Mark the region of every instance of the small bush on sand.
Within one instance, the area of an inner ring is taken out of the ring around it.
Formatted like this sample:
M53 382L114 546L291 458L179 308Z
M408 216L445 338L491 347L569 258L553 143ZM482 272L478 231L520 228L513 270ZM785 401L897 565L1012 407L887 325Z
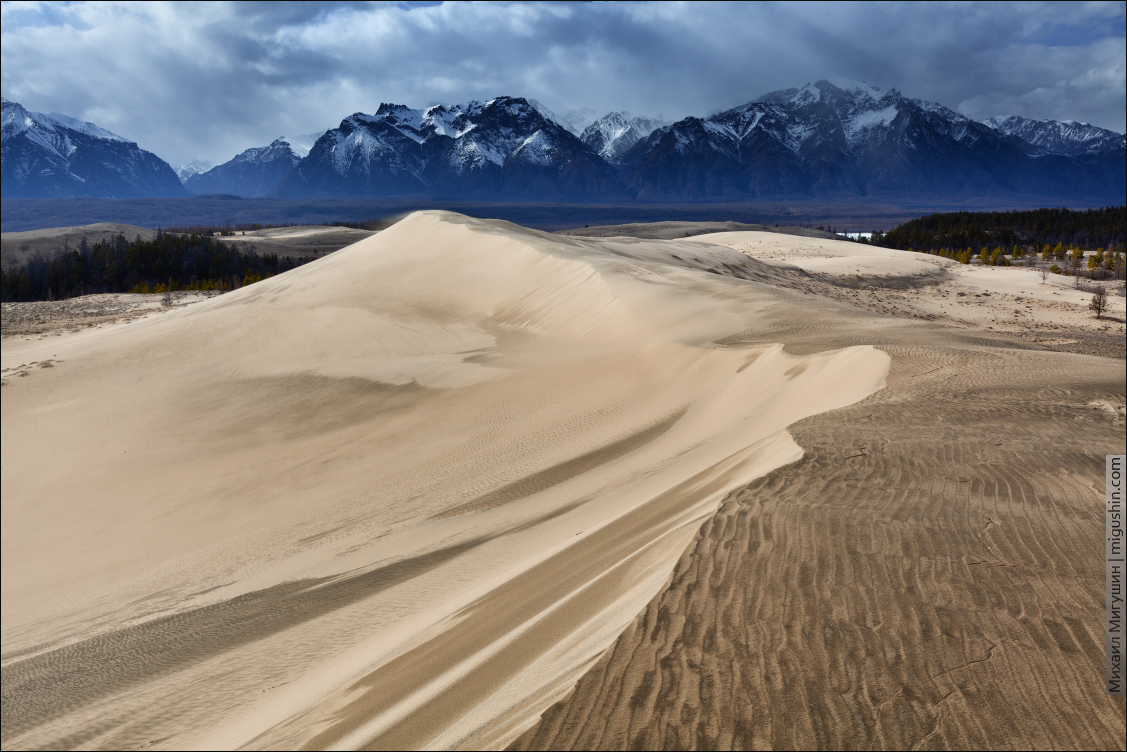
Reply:
M1101 318L1103 313L1107 308L1107 292L1105 286L1101 285L1096 285L1092 298L1089 304L1089 309L1095 313L1097 320Z

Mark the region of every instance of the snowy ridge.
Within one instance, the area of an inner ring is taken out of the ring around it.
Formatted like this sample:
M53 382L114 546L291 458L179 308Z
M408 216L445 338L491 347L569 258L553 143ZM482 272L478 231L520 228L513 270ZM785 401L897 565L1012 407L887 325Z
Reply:
M282 136L278 140L288 144L292 153L299 158L304 158L309 152L318 139L328 131L322 130L313 133L290 137Z
M409 172L422 180L424 163L401 159L394 144L402 137L421 145L443 138L453 139L456 143L449 156L450 165L456 172L483 167L486 163L501 167L512 158L546 166L550 161L550 154L558 146L550 128L543 128L550 123L541 111L525 100L502 97L480 102L475 100L456 105L436 105L423 109L413 109L402 105L382 104L375 115L356 114L345 120L349 127L347 136L339 130L331 132L333 163L337 172L342 175L355 168L367 170L373 160L385 159L392 173ZM481 127L490 115L509 121L492 128ZM530 133L519 125L532 126Z
M660 119L638 116L623 111L609 113L590 123L580 134L580 139L607 160L613 163L619 162L625 153L638 142L659 128L668 125L668 122Z
M724 126L720 130L707 126L713 137L727 142L728 147L738 149L743 142L752 137L770 137L800 160L805 158L804 151L811 143L836 142L838 127L845 141L839 147L855 155L864 152L875 144L904 138L903 129L911 119L926 121L938 134L957 142L966 141L973 144L981 135L969 119L939 104L905 98L895 89L887 90L851 79L833 78L796 88L772 92L752 102L711 116L704 122Z
M176 172L181 181L184 182L193 175L206 172L216 165L210 161L198 160L192 160L176 168Z
M319 138L305 157L277 188L277 195L412 195L436 193L444 195L485 195L503 192L523 193L541 191L562 195L585 191L603 194L617 182L611 166L552 116L545 106L521 98L498 97L484 101L473 100L458 104L437 104L418 109L399 104L382 103L374 114L355 113Z
M945 106L852 79L832 78L766 94L749 103L672 123L617 110L598 117L589 109L558 114L539 101L505 96L418 108L382 103L374 114L354 113L328 131L280 137L266 145L248 149L218 167L194 159L175 171L135 144L96 125L62 115L30 112L17 103L2 101L4 195L182 195L185 188L194 193L231 193L243 196L312 196L399 195L457 197L491 196L693 200L704 198L795 197L822 195L973 196L1025 192L1041 198L1110 196L1121 202L1127 140L1123 135L1083 123L1007 117L976 122Z
M18 103L3 98L0 116L0 142L2 146L2 188L4 197L63 197L86 196L122 197L185 195L178 177L169 165L131 141L94 124L56 113L46 114L30 111Z
M1070 121L1035 120L1016 116L988 118L984 124L1000 133L1017 138L1027 145L1027 152L1034 155L1061 154L1078 157L1124 148L1127 143L1124 135L1088 124Z
M653 131L620 157L631 196L657 200L752 197L874 196L940 197L1026 194L1038 196L1122 196L1124 180L1122 162L1125 136L1079 124L1053 122L1033 125L1013 119L980 124L941 104L906 97L898 91L848 79L834 78L768 93L751 102L700 118L691 117ZM1038 165L1028 157L1043 155L1088 160L1083 164Z
M77 148L70 134L80 134L96 139L132 144L129 140L93 124L56 113L46 114L28 111L17 103L4 99L2 105L2 136L4 140L23 134L35 143L64 159L73 154Z

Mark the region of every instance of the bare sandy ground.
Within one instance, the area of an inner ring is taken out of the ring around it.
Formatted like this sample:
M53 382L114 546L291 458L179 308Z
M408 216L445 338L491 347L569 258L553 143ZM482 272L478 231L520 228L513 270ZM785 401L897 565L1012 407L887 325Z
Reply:
M947 323L956 326L1010 334L1061 351L1124 358L1127 333L1127 299L1122 296L1123 282L1108 282L1109 310L1098 321L1088 307L1093 292L1075 288L1075 278L1049 274L1043 282L1037 270L1027 267L985 267L966 265L944 258L841 241L791 238L778 234L731 232L693 237L695 241L724 245L781 270L800 272L810 281L826 283L814 286L819 294L876 312Z
M930 323L852 327L848 313L827 326L780 322L770 335L799 353L845 342L876 344L894 358L887 386L863 402L801 421L788 429L806 452L801 462L781 468L731 495L702 529L679 563L670 583L563 701L513 745L512 749L1121 749L1125 743L1125 698L1104 696L1103 455L1124 452L1123 362L1072 354L1021 350L973 333Z
M751 748L1124 747L1124 701L1102 695L1103 453L1124 453L1123 361L1064 352L987 327L991 300L946 315L895 295L1006 294L1012 278L975 277L904 254L876 261L858 244L738 232L693 241L563 237L427 211L322 260L240 290L142 319L62 334L4 337L0 356L7 377L2 392L2 736L5 747L164 748Z
M885 387L863 401L800 421L789 429L806 455L730 495L683 555L669 584L564 699L512 745L511 749L1124 749L1125 702L1103 694L1103 536L1104 454L1125 452L1124 371L1122 360L1026 349L1032 345L985 329L997 319L992 300L931 321L905 320L870 288L885 279L922 283L899 308L929 304L936 313L946 290L1033 297L1076 327L1088 325L1059 285L1031 288L1040 279L1020 270L948 268L937 278L910 257L896 265L896 255L762 237L724 236L709 239L811 274L863 275L861 289L840 298L849 309L812 298L806 315L791 309L728 343L784 342L788 352L808 353L845 345L871 344L890 354L893 364Z
M666 222L638 223L615 225L602 225L561 231L557 234L584 237L630 237L646 239L661 239L670 240L723 232L745 232L749 231L781 233L806 237L829 239L836 237L833 233L816 229L791 226L782 227L734 222L667 221Z
M322 260L234 292L147 318L50 337L5 337L0 360L13 376L3 387L2 490L3 739L5 747L211 747L504 746L558 699L661 589L685 548L726 495L803 454L784 429L797 420L865 398L883 385L890 357L867 345L798 356L771 342L723 344L804 297L804 292L751 281L787 282L776 270L716 245L570 239L428 211Z
M102 327L159 313L213 297L219 293L180 291L171 293L170 305L166 305L163 294L141 294L115 293L88 295L64 300L0 304L0 334L5 337L58 336L91 327Z

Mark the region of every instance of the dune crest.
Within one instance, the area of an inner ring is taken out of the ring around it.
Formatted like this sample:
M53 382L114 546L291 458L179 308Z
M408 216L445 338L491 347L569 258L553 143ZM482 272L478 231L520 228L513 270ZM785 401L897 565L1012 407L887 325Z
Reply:
M5 746L121 746L161 737L173 746L470 747L505 746L558 699L664 585L701 524L730 492L803 455L785 430L793 422L859 401L883 386L890 358L868 344L798 357L753 336L761 321L780 315L778 290L751 282L774 271L730 249L691 242L565 238L441 212L420 212L367 239L294 271L161 316L47 340L4 342L3 366L51 361L3 388L3 725Z

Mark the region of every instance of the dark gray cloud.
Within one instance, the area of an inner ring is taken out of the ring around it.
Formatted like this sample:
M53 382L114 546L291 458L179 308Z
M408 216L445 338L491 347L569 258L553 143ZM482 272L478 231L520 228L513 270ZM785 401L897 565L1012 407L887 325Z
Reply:
M558 111L623 109L675 118L730 107L772 91L832 76L851 77L950 106L975 119L1008 114L1084 121L1123 132L1127 99L1124 3L686 3L541 4L325 3L3 3L0 84L4 95L34 110L56 111L92 121L132 139L175 164L197 157L219 161L273 138L328 128L355 111L373 112L383 100L416 106L509 94L537 98Z

